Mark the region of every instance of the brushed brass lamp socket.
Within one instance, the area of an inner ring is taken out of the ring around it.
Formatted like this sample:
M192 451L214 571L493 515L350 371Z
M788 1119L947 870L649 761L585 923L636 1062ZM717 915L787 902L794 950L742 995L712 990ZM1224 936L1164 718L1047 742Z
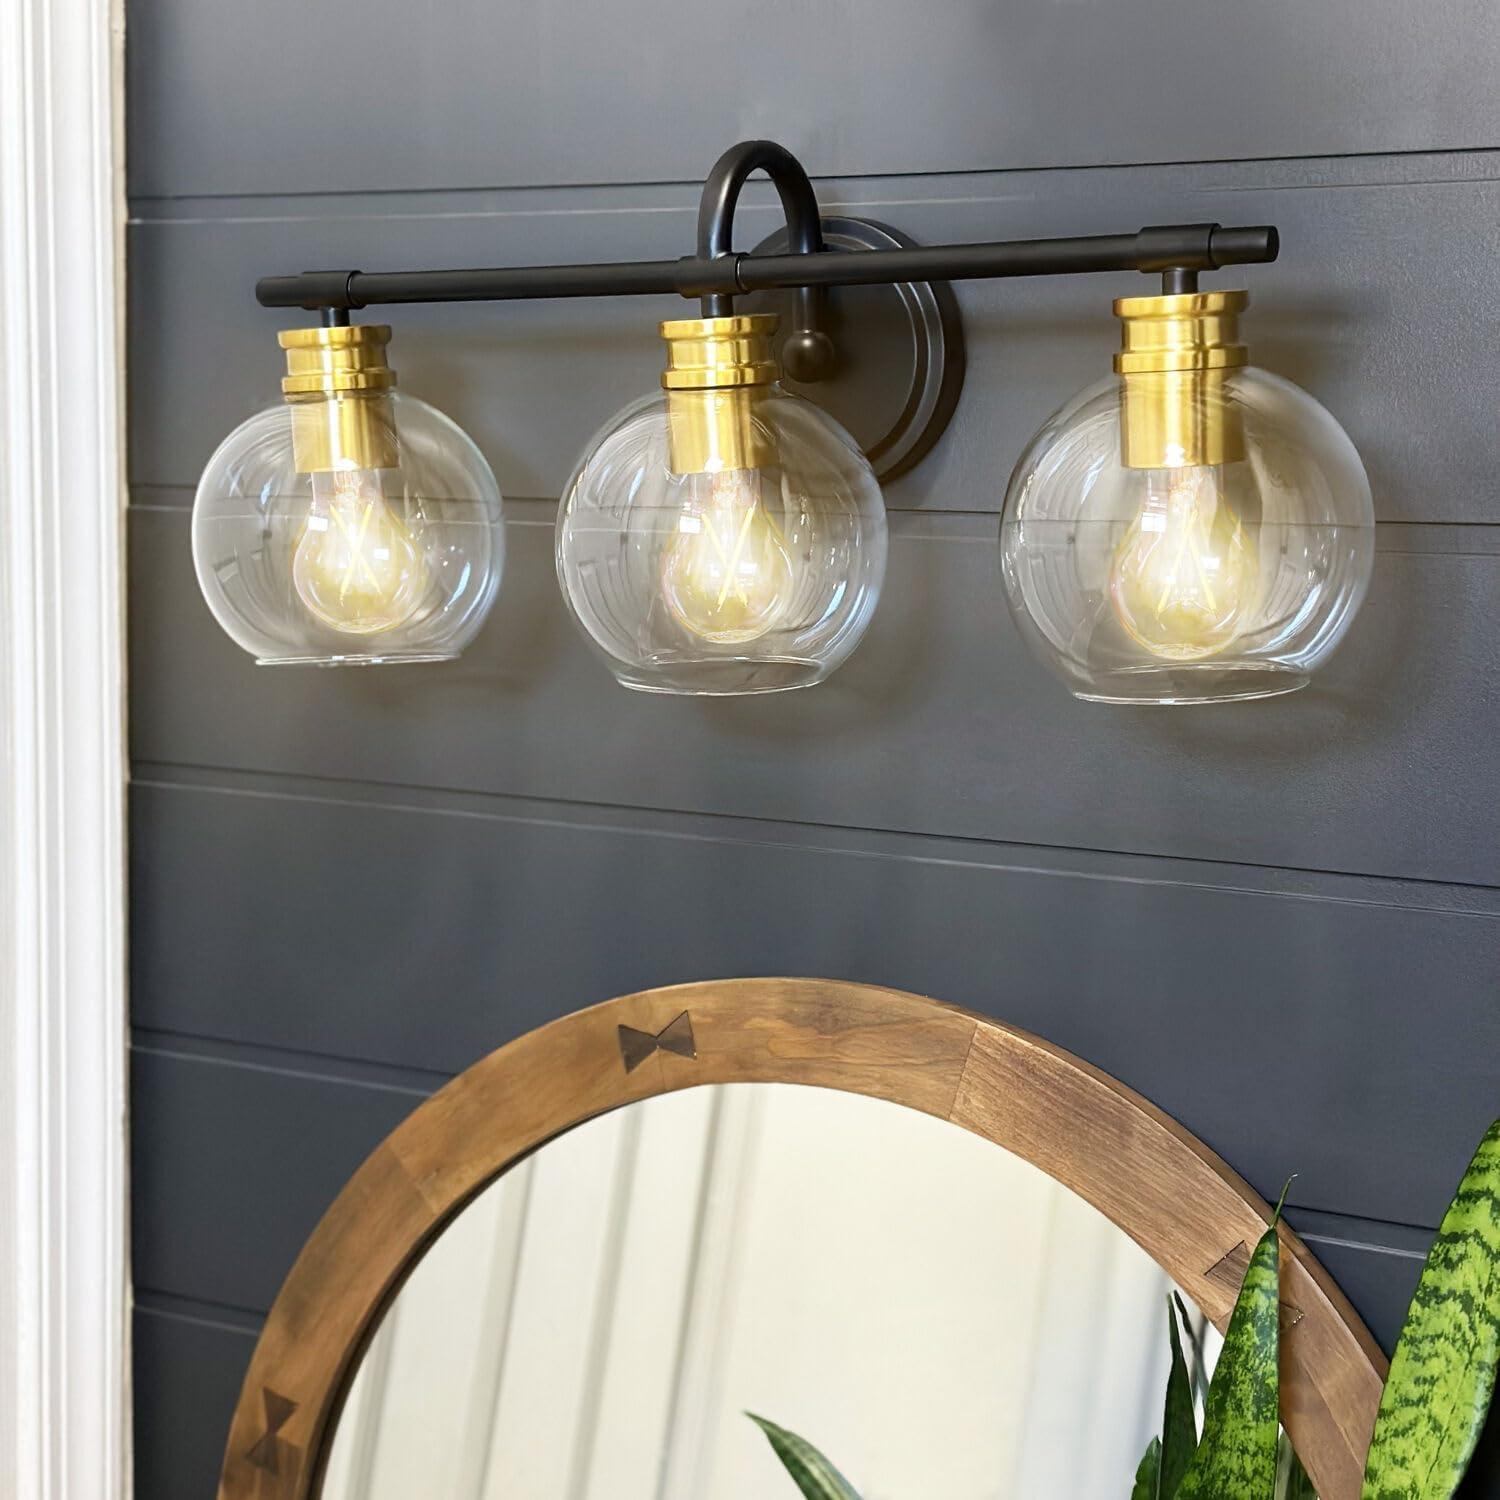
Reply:
M670 467L675 475L761 468L775 460L774 448L755 410L780 376L771 345L779 320L773 313L665 321L658 329L667 346L667 364L660 381L667 392Z
M1248 293L1236 290L1117 299L1113 308L1122 325L1122 348L1114 357L1114 368L1121 377L1121 458L1127 468L1153 469L1233 463L1245 457L1243 422L1237 407L1229 400L1225 381L1248 360L1248 349L1238 341L1238 316L1248 303Z
M281 386L291 410L294 457L298 472L307 474L353 468L373 470L396 467L399 457L394 407L389 395L397 379L386 363L385 348L392 331L385 325L299 328L278 333L278 341L286 353L287 371Z

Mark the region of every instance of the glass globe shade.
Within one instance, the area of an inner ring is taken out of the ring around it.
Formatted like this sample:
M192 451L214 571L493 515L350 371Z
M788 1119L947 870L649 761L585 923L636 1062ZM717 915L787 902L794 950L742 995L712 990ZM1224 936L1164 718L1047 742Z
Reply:
M1078 698L1098 702L1176 704L1266 697L1299 689L1339 643L1364 596L1372 567L1374 524L1369 482L1354 446L1332 415L1298 386L1247 365L1228 372L1198 399L1197 422L1243 435L1231 460L1217 465L1176 463L1160 468L1126 467L1122 457L1123 379L1112 375L1080 394L1047 422L1021 458L1010 480L1001 523L1003 581L1010 609L1028 643Z
M471 439L443 414L415 398L388 391L367 409L383 427L393 467L360 470L347 463L328 473L299 473L294 453L292 406L282 402L252 417L230 434L211 458L198 487L193 510L192 551L202 593L222 628L261 664L355 665L445 660L457 655L477 633L498 589L504 554L501 497L492 471Z
M771 457L758 468L706 473L674 474L669 453L669 403L665 392L638 401L614 417L594 439L566 487L558 518L555 561L564 597L581 630L624 686L644 691L698 695L752 694L803 687L822 681L852 652L870 622L884 575L888 534L882 496L872 470L852 438L819 407L772 384L753 403L754 447Z

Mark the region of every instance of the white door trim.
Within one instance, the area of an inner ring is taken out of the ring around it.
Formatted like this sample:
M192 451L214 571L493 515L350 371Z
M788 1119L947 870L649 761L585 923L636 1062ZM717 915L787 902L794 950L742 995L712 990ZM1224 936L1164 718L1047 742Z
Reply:
M123 520L121 23L120 0L5 0L0 5L0 1495L20 1500L119 1500L128 1489L125 1087L126 1065L122 556Z

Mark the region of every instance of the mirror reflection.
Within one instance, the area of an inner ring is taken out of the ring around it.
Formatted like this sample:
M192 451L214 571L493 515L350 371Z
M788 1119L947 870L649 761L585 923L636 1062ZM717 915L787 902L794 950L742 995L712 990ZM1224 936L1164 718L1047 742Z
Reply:
M437 1241L392 1303L365 1354L333 1437L322 1496L340 1500L797 1500L798 1490L746 1412L763 1416L813 1441L868 1500L1037 1500L1127 1493L1142 1451L1159 1428L1167 1371L1166 1274L1117 1227L1037 1168L947 1123L879 1100L791 1085L735 1085L664 1095L597 1119L552 1142L476 1198Z

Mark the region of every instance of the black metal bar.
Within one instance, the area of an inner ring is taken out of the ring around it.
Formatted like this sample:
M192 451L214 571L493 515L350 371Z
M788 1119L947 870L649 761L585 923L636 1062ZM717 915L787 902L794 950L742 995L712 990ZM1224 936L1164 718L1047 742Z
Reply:
M1210 253L1213 265L1202 269L1214 269L1232 264L1273 262L1279 254L1279 231L1273 226L1242 227L1226 228L1215 224L1210 237Z
M915 247L897 250L801 252L774 256L731 255L674 260L532 267L368 273L354 271L318 272L262 279L257 286L257 299L267 307L354 309L383 304L629 295L675 294L692 298L789 288L1130 271L1204 271L1275 260L1280 242L1274 227L1154 226L1133 234Z
M367 273L361 272L315 273L262 279L257 285L257 299L265 306L317 308L330 305L353 309L372 305L458 301L520 300L541 298L634 295L679 292L679 260L595 264ZM695 285L681 295L698 296ZM691 256L686 263L698 264Z
M361 304L350 301L349 284L358 273L353 271L307 271L294 278L266 278L257 283L257 296L264 306L297 306L312 310L333 309L346 311ZM297 283L298 293L295 301L266 302L261 289L269 284L283 281Z
M745 182L755 171L764 171L776 188L787 224L789 251L801 255L819 255L824 249L818 200L810 179L798 159L778 143L754 139L732 147L718 159L706 180L700 202L697 232L698 258L708 262L733 257L733 221L740 193ZM822 329L822 292L818 287L796 286L791 330L782 347L782 359L789 375L805 383L828 377L837 363L833 343ZM727 316L733 312L733 293L709 292L702 296L702 315L706 318Z

